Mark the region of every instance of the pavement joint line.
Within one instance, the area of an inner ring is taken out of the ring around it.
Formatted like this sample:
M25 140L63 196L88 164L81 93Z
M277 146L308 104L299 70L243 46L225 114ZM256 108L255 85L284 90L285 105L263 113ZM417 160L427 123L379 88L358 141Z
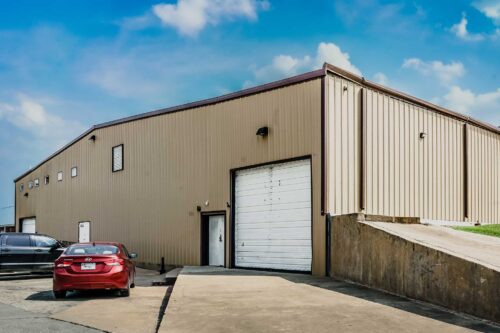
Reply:
M175 285L171 285L167 287L167 288L159 310L157 321L157 324L155 328L155 333L158 333L159 330L165 314L174 286Z
M56 318L48 317L43 317L45 318L56 321L68 323L74 325L91 329L101 332L106 333L113 333L113 332L100 329L87 325L82 324L70 321L60 319Z

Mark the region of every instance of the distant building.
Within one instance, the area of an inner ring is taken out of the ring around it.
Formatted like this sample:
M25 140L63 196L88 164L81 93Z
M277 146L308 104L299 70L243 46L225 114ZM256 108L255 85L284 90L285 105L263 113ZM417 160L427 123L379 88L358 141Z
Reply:
M5 232L15 232L15 225L0 225L0 233Z
M326 247L325 216L361 212L376 215L418 217L424 220L500 223L500 129L374 83L330 65L319 70L219 97L130 117L94 126L41 163L15 180L16 198L15 218L18 230L44 233L66 241L110 240L123 242L133 251L139 253L143 265L158 265L163 257L168 265L200 265L304 271L319 275L325 274Z

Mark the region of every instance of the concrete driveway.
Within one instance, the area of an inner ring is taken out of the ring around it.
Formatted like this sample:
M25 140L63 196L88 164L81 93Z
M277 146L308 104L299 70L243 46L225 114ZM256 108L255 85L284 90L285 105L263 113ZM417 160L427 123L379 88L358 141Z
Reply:
M66 299L54 300L52 293L52 277L33 279L23 279L7 280L3 277L0 283L0 332L125 332L157 332L158 320L162 318L165 306L164 302L169 291L168 287L151 287L152 282L159 281L164 277L153 271L137 269L136 288L131 290L131 296L126 298L117 296L114 292L99 291L70 293Z
M183 269L177 280L159 331L162 332L332 332L500 332L500 328L482 321L460 315L426 304L420 303L351 284L337 281L327 278L317 278L307 275L270 273L245 270L234 270L194 267Z

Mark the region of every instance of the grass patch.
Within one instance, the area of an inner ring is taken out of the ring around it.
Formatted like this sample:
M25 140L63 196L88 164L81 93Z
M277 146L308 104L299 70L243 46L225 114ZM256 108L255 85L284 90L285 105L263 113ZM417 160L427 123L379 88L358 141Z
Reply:
M500 224L494 224L492 225L473 226L467 227L456 227L453 229L463 231L481 234L490 236L499 237L500 237Z

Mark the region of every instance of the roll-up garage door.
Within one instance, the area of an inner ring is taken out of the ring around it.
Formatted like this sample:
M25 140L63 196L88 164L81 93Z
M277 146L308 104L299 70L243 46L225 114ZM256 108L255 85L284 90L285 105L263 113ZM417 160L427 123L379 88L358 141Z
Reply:
M312 253L311 230L311 161L307 159L236 171L235 177L235 265L239 267L273 269L299 271L311 271Z
M21 229L23 233L35 233L36 231L36 219L34 218L27 218L22 220L22 224Z

